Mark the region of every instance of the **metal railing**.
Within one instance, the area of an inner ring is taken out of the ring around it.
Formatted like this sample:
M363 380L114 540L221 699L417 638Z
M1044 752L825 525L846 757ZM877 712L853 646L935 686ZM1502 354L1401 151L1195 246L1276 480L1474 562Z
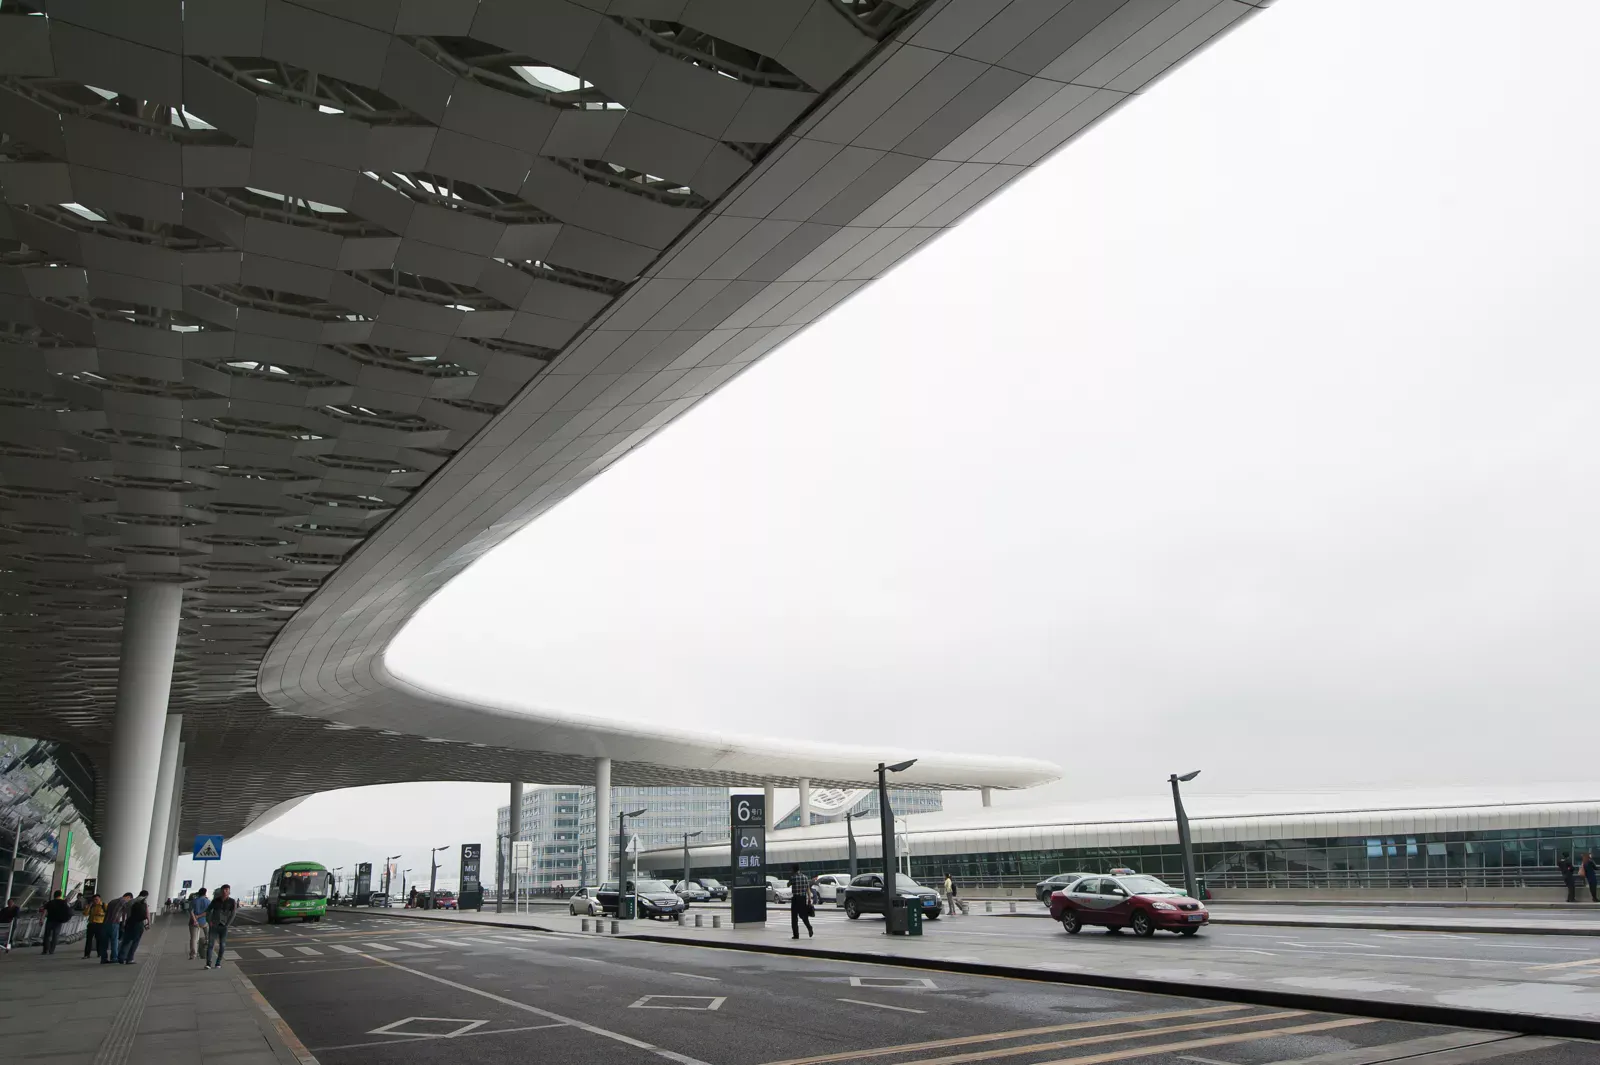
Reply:
M1558 869L1540 866L1523 868L1344 871L1312 870L1291 870L1199 871L1197 875L1210 889L1261 890L1350 890L1481 889L1558 889L1564 885ZM1036 876L953 877L963 894L986 890L1011 891L1030 890L1047 875ZM1181 874L1164 875L1158 872L1151 874L1174 883L1182 882Z
M35 915L19 915L6 929L7 943L12 947L38 946L42 944L45 922L42 917ZM71 942L83 938L86 921L82 915L76 915L62 927L57 943Z

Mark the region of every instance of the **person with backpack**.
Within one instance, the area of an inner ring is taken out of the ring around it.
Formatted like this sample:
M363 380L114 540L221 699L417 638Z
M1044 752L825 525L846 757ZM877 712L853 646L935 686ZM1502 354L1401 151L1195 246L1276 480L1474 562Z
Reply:
M42 954L54 954L56 949L61 927L74 917L72 907L65 900L61 891L57 890L43 908L45 922Z
M101 957L104 963L117 962L120 957L122 935L126 918L133 901L132 892L126 892L108 904L104 925L107 938L107 952Z
M122 964L135 964L134 957L143 935L151 921L151 916L148 898L149 890L141 890L137 898L130 904L124 922L119 955L116 960Z
M205 969L221 968L226 938L237 911L237 902L231 897L230 885L224 884L219 887L216 895L207 910L208 928L208 938L205 954ZM215 947L215 960L214 965L211 956Z
M202 940L206 937L207 923L206 914L210 904L206 888L202 887L194 894L190 896L187 902L189 938L187 960L196 960L200 955Z

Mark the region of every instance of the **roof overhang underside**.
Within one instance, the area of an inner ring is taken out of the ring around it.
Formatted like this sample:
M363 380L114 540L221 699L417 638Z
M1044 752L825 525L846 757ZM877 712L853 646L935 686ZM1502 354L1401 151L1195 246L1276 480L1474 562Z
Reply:
M674 0L443 0L425 5L167 0L146 4L2 0L0 13L0 614L0 729L70 742L103 769L114 707L123 591L129 579L183 582L186 593L170 710L183 714L187 770L182 831L236 832L291 798L336 787L425 779L590 782L594 757L612 757L616 783L861 785L884 752L655 732L524 707L469 704L395 679L382 665L387 643L426 598L473 560L562 500L683 412L1260 7L1237 0L1134 0L1103 4L931 0L770 0L758 6ZM1058 774L1048 762L918 752L909 786L1026 787Z

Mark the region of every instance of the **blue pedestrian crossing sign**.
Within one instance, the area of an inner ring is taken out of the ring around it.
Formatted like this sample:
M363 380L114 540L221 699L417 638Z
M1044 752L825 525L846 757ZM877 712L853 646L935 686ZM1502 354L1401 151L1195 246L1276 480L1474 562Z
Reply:
M222 835L196 835L194 842L192 859L196 861L205 861L220 860L224 838Z

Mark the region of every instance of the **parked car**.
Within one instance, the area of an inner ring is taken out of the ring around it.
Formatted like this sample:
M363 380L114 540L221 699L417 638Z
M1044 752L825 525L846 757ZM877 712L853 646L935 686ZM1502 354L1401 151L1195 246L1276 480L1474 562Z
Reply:
M839 901L840 893L849 883L849 877L845 874L822 874L814 878L812 882L816 893L822 901Z
M600 916L605 912L595 888L584 887L577 890L569 899L569 914L575 916Z
M672 885L672 890L677 894L687 903L709 901L711 897L710 892L697 881L678 881Z
M625 890L637 896L637 912L639 917L662 918L671 917L688 909L684 900L674 893L665 881L642 879L625 882ZM600 884L597 894L604 914L619 914L617 881Z
M1078 880L1089 874L1081 873L1061 873L1038 882L1035 886L1036 896L1039 902L1048 907L1051 895L1056 891L1065 889Z
M372 892L369 897L369 906L374 907L388 907L390 904L388 895L383 892Z
M1115 931L1127 927L1142 936L1153 936L1159 928L1192 937L1210 919L1205 904L1154 877L1143 875L1125 876L1085 876L1063 891L1058 891L1050 897L1051 917L1060 921L1068 933L1077 934L1084 925L1098 925Z
M454 910L459 909L459 903L456 894L450 891L437 891L435 898L435 903L434 908L439 909L449 909Z
M766 876L767 901L772 903L787 904L792 900L792 890L787 882L773 876Z
M711 900L720 901L727 901L729 897L729 888L714 878L702 878L699 882L708 892Z
M857 876L843 889L844 899L843 906L848 917L853 920L858 919L862 913L884 913L882 874L869 873ZM920 902L925 920L935 920L942 915L942 903L937 892L916 882L904 874L897 874L895 889L900 897Z

